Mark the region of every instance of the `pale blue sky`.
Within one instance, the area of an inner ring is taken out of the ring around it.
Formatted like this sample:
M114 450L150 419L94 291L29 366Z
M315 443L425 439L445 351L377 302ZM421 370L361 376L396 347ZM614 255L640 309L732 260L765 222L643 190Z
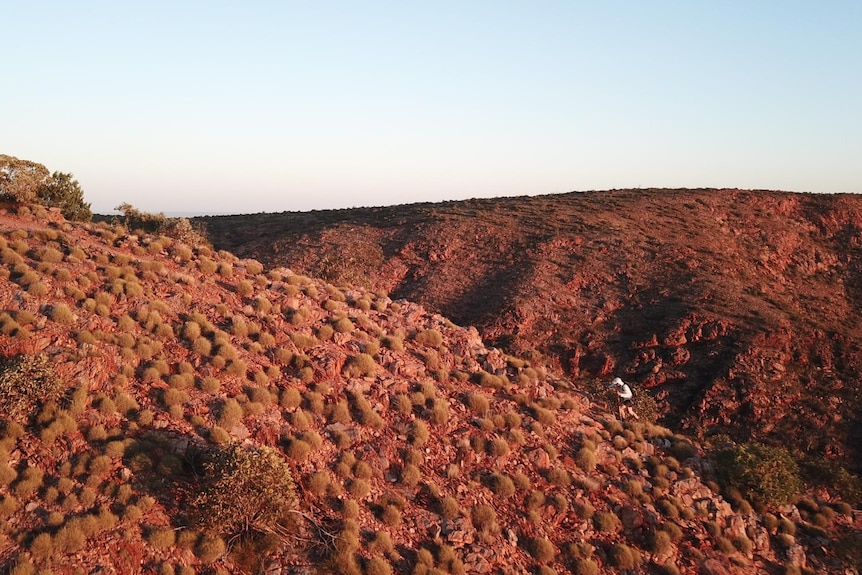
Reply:
M0 152L43 163L50 169L75 173L95 211L106 213L124 201L148 211L222 213L321 209L629 187L740 187L822 192L862 192L862 2L854 1L462 1L88 1L27 1L3 6L0 46L5 57L0 79Z

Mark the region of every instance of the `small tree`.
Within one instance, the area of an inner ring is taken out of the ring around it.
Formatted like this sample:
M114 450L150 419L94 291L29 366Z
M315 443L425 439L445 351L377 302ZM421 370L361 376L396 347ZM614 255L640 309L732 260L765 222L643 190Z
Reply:
M50 178L37 192L37 201L47 206L59 208L66 219L76 221L90 221L92 217L89 203L83 201L83 192L77 180L73 179L72 174L55 171Z
M50 178L50 173L44 165L26 160L22 160L12 156L0 154L0 199L20 203L29 203L37 201L37 191L46 184Z
M22 204L31 203L38 203L46 206L59 208L67 219L79 221L89 221L92 216L90 205L83 200L83 192L79 184L70 173L54 172L52 175L44 165L6 155L0 155L0 200L9 201Z

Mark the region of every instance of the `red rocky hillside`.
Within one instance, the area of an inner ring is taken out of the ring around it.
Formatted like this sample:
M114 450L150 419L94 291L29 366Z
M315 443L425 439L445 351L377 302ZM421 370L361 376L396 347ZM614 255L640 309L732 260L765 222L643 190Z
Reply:
M862 470L862 347L862 297L862 198L854 195L823 195L733 190L627 190L480 200L333 211L202 218L215 245L272 265L284 265L334 281L365 285L414 301L463 325L475 325L484 340L511 353L544 358L550 368L578 381L620 376L657 400L664 425L701 438L719 432L741 441L757 439L791 448L800 462L816 465L825 459L858 473Z
M0 211L0 569L4 573L304 574L569 573L847 573L858 567L860 520L850 505L813 491L789 504L753 507L734 494L732 505L718 493L713 463L698 444L648 420L620 422L589 389L541 364L485 344L476 329L461 327L419 305L376 291L345 287L203 246L106 224L69 223L53 212L27 207ZM656 329L658 341L632 353L726 344L734 332L729 319L715 320L683 343ZM619 275L594 284L619 286ZM671 258L669 251L656 251L655 259Z

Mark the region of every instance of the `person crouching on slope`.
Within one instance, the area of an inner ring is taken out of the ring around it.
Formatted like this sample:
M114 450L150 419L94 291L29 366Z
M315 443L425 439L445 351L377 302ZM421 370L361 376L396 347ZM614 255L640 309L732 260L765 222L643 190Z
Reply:
M619 400L619 412L620 420L624 421L627 413L635 419L639 419L639 417L635 411L632 402L633 394L630 387L626 384L618 377L613 380L610 387L616 388L616 390Z

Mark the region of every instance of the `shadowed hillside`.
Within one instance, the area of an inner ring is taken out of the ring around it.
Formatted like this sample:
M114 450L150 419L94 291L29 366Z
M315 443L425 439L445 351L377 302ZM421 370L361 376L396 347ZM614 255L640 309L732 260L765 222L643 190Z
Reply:
M851 195L821 195L739 190L639 190L579 193L331 211L202 218L215 245L275 265L286 265L336 283L364 285L415 301L464 325L476 325L484 340L515 354L542 354L550 366L575 379L621 375L656 398L667 426L700 436L721 431L741 441L756 437L791 446L800 460L819 461L825 457L862 472L862 393L862 351L860 347L862 199Z
M286 573L407 574L458 573L797 573L801 571L842 573L858 564L860 518L851 506L817 490L798 498L794 467L779 451L753 446L705 448L648 420L621 422L611 415L603 386L583 386L529 359L506 354L483 343L476 329L460 327L419 305L363 289L348 288L165 236L103 224L74 224L40 207L0 212L0 563L8 573ZM750 465L771 464L769 475Z

